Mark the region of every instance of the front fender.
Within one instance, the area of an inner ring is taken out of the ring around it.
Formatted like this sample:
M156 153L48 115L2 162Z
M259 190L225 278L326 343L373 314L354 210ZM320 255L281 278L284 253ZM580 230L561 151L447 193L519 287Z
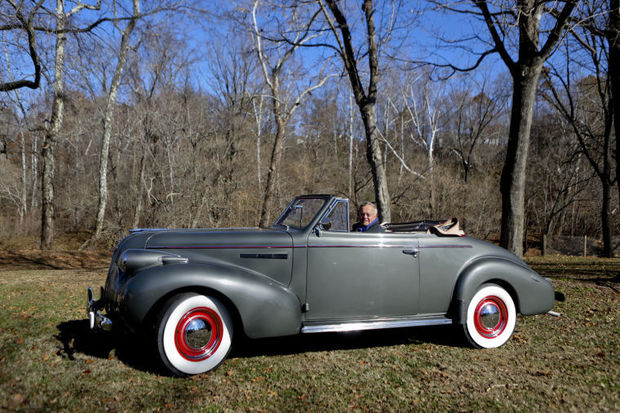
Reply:
M508 290L514 298L517 311L524 315L546 313L554 306L554 291L550 282L536 273L532 270L501 257L486 257L474 261L464 268L458 278L454 291L453 310L452 310L455 323L463 324L466 320L466 313L469 302L480 286L485 283L495 283Z
M160 300L178 290L212 290L227 298L239 314L245 334L250 338L254 338L298 334L301 324L301 306L297 297L282 285L263 275L232 266L210 263L188 263L153 267L139 272L129 279L124 289L121 306L129 323L138 326L142 324L149 313Z

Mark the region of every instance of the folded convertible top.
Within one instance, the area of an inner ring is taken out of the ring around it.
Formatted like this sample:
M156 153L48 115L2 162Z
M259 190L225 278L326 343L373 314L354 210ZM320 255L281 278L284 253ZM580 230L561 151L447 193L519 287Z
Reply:
M464 236L465 234L460 228L458 219L453 217L447 220L424 220L401 223L387 223L382 225L388 232L426 232L435 234L441 236Z

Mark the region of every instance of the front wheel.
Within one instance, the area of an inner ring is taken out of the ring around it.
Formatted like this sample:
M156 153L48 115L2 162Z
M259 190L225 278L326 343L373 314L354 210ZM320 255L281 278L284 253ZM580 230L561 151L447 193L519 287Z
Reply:
M499 347L506 343L514 332L516 321L516 311L513 299L509 293L503 288L494 284L485 284L475 293L468 305L466 319L466 323L463 325L465 336L471 345L478 348L494 348Z
M177 376L184 376L203 373L216 368L226 357L230 351L232 340L232 320L225 306L217 299L194 293L185 293L173 297L166 304L157 324L157 341L158 353L165 367Z

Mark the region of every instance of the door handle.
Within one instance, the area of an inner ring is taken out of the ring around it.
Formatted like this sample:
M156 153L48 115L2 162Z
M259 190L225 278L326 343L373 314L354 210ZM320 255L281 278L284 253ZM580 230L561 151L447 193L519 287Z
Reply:
M402 252L405 254L410 255L415 258L416 258L419 252L419 250L417 249L404 249Z

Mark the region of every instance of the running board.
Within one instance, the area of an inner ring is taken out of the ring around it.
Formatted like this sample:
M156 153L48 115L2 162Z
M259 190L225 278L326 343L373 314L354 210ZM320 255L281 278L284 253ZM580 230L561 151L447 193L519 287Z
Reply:
M408 320L390 320L353 322L329 324L313 325L306 325L301 329L301 333L309 334L312 333L339 332L345 332L366 330L395 328L414 327L441 325L447 325L453 323L452 319L444 317L432 318Z

